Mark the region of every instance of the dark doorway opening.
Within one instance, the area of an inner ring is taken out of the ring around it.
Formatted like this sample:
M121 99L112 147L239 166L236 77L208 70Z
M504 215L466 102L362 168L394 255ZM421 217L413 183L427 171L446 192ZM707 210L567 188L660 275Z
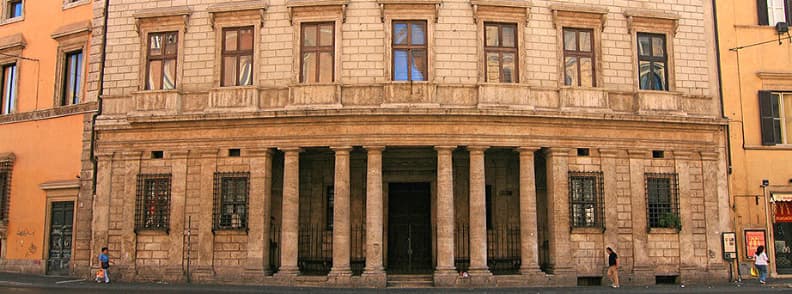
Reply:
M423 274L432 272L432 258L430 202L431 192L430 184L425 182L418 183L389 183L388 198L388 274Z
M69 275L69 264L71 256L73 227L74 202L70 201L53 202L51 208L50 217L49 240L49 250L47 262L47 273L53 275Z

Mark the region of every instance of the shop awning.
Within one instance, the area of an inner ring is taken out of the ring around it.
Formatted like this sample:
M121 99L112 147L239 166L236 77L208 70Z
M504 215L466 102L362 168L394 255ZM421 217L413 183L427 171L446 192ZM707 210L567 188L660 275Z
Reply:
M776 202L792 202L792 193L772 193L772 199Z

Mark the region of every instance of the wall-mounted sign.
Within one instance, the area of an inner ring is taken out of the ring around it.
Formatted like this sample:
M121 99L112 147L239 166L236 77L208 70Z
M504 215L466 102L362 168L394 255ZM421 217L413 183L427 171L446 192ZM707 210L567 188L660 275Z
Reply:
M725 260L731 260L736 259L737 255L736 236L736 232L723 232L722 235L723 255Z
M744 230L745 238L746 257L751 257L755 254L757 247L762 246L766 246L766 234L765 230Z

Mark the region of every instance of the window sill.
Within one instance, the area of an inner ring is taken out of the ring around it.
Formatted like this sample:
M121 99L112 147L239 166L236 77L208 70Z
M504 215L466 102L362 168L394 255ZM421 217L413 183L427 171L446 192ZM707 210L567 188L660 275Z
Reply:
M70 3L65 3L63 6L63 10L67 10L73 8L85 5L90 3L90 0L79 0L81 1L77 1Z
M169 230L167 229L136 229L135 231L137 236L165 236L169 235Z
M24 21L24 16L20 16L20 17L11 18L0 21L0 26L6 25L10 24Z
M246 228L239 228L235 229L229 228L224 228L222 229L213 229L213 234L216 235L247 235L248 233L248 229Z
M592 227L574 227L570 230L572 234L600 234L604 233L605 229L606 228Z
M792 150L792 144L779 144L775 145L747 145L743 148L746 150L772 150L785 151Z
M649 228L648 233L651 234L678 234L679 232L679 230L675 228Z

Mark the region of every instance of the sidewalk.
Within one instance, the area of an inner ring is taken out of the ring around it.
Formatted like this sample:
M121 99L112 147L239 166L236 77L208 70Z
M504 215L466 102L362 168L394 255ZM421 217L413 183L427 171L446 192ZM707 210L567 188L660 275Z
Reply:
M712 285L698 285L682 287L681 285L663 285L634 287L626 286L618 289L614 289L604 286L571 287L565 288L504 288L470 289L465 288L453 289L431 288L405 289L349 289L327 288L303 288L219 285L115 282L108 284L98 284L91 280L86 280L69 277L60 277L7 273L0 273L0 293L3 289L26 290L18 292L39 293L82 293L88 290L92 293L209 293L339 293L357 292L362 293L479 293L639 293L747 293L767 292L780 293L785 292L792 293L792 279L771 279L766 286L760 286L756 280L745 280L740 284L726 282Z

